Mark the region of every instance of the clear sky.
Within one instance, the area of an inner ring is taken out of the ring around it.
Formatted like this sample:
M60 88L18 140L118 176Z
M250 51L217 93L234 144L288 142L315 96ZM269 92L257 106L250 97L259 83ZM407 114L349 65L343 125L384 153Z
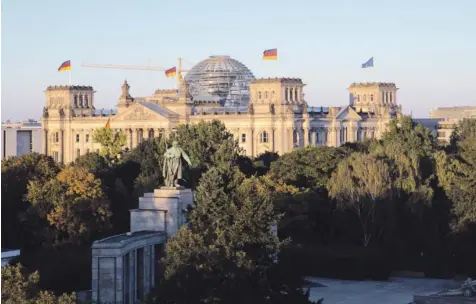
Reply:
M307 103L314 106L338 106L348 104L347 86L352 82L369 81L395 82L400 89L397 99L406 113L412 112L414 117L427 117L430 108L457 105L476 105L476 0L253 0L230 1L208 0L165 1L161 0L3 0L2 5L2 70L1 121L40 118L45 101L44 91L48 85L68 84L68 72L57 73L58 66L65 60L72 60L72 84L93 86L96 91L95 108L111 108L117 103L123 81L127 78L133 96L149 96L157 89L174 88L174 80L165 78L164 72L136 71L84 68L80 66L82 62L144 65L150 64L167 68L176 65L179 56L194 64L212 55L228 55L246 64L257 77L300 77L307 84L305 91ZM262 61L262 51L278 47L279 61ZM375 58L375 68L361 70L360 65L372 56Z

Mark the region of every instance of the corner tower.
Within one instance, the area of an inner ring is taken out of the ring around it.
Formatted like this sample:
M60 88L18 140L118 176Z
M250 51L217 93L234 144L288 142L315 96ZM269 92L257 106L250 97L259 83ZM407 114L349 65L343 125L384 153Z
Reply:
M357 112L376 113L380 113L382 108L392 109L397 108L397 91L398 89L394 83L373 82L371 83L353 83L349 86L348 90L350 94L350 104Z

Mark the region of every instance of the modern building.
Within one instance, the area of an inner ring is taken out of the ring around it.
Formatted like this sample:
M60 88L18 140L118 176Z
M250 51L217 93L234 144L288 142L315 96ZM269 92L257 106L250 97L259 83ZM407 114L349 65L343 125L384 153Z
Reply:
M462 120L466 118L476 118L476 106L462 106L458 107L442 107L430 110L430 119L438 119L438 127L437 136L438 142L443 143L448 143L450 139L452 133L454 129L458 124Z
M248 156L254 157L267 151L282 153L289 152L296 148L308 146L338 146L346 142L359 141L368 138L379 138L386 129L389 121L393 118L401 114L401 107L397 105L397 87L392 83L352 83L348 89L350 96L350 104L339 107L309 107L303 91L305 85L301 79L289 78L271 78L255 79L250 70L241 63L227 56L212 56L193 67L183 79L179 73L179 88L170 90L158 90L149 97L135 98L130 95L130 87L126 80L122 86L122 93L117 104L117 110L107 113L95 110L94 90L90 86L49 86L46 90L46 104L41 122L42 126L43 153L54 157L56 161L68 163L76 158L89 152L99 150L99 144L93 143L92 134L94 130L105 126L108 121L111 129L124 132L127 137L127 148L133 148L145 139L169 134L178 124L191 124L203 121L221 120L235 137Z
M6 123L2 123L1 133L2 149L2 158L12 156L20 156L32 152L42 153L42 139L41 122L30 119L26 121L16 122L7 121Z

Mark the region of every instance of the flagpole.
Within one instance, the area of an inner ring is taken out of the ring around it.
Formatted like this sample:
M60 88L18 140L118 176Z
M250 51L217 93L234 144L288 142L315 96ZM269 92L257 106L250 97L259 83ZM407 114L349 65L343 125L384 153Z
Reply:
M71 67L69 70L69 86L71 86Z

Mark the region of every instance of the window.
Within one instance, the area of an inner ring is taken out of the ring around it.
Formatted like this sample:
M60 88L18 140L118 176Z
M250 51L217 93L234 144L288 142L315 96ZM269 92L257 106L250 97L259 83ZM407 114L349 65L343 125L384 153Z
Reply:
M258 93L258 99L261 99L262 97L260 90Z
M288 101L288 88L286 88L285 91L285 101Z
M55 162L58 162L59 160L59 154L56 150L54 153L53 151L53 155Z
M357 95L357 101L360 101L360 95Z
M78 96L76 95L74 95L74 107L77 108L78 106Z
M54 142L55 141L57 144L59 141L59 132L55 132Z
M391 103L393 99L392 96L393 95L391 91L389 94L389 100Z
M76 134L76 142L78 143L80 140L80 135L78 134Z
M365 93L363 96L363 100L364 102L367 101L367 96Z
M86 134L85 137L85 142L88 143L89 141L89 134Z
M275 96L275 91L272 91L271 94L271 98L274 98Z
M154 138L154 130L152 129L150 129L148 133L148 138L150 139Z
M260 138L259 136L260 143L267 143L268 141L268 133L266 131L262 131L264 132L260 133Z
M241 142L244 143L246 142L246 135L247 134L243 133L241 135Z
M79 158L81 154L80 153L80 149L76 149L76 158Z
M291 87L289 90L289 100L292 101L293 101L293 90Z
M143 141L143 131L144 130L140 129L138 131L138 143L142 143Z
M388 102L389 98L388 97L388 92L386 92L385 95L385 102Z
M265 99L269 98L268 97L268 93L269 92L265 91Z
M373 101L374 100L374 96L372 93L370 96L370 101Z
M298 89L295 89L295 101L298 101Z
M86 94L84 97L84 103L85 107L88 107L89 103L88 105L88 97Z
M79 106L82 107L83 107L83 97L81 94L79 97Z

